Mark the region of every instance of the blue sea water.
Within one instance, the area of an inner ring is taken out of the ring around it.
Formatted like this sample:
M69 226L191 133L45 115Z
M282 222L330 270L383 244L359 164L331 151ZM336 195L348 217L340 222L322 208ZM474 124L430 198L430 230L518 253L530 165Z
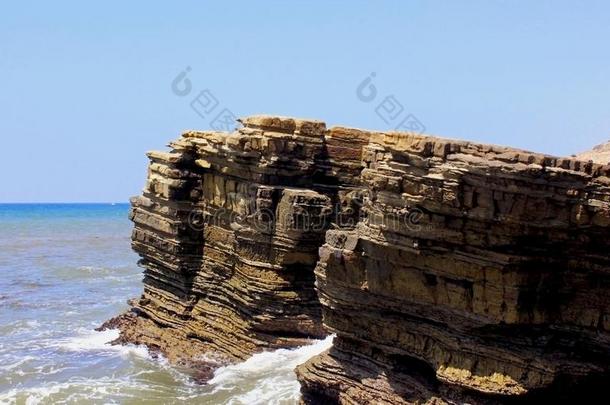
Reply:
M107 343L118 336L118 331L95 332L95 328L103 322L127 309L126 299L138 296L142 291L141 269L136 266L137 256L130 248L131 225L127 218L128 204L0 204L0 403L32 405L54 403L80 404L85 403L155 404L176 403L227 404L290 404L298 402L299 388L293 372L294 367L330 346L330 338L299 349L260 353L243 363L218 369L209 385L197 385L179 370L172 367L162 358L153 359L144 347L130 346L112 346Z

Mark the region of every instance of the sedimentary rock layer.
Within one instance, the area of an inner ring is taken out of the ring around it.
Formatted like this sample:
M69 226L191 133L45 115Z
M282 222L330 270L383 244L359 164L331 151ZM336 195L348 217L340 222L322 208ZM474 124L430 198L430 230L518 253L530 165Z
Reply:
M610 167L491 146L397 134L372 134L362 153L361 185L368 196L361 209L360 220L354 230L328 230L316 270L318 292L324 308L324 323L336 336L332 350L297 368L305 402L382 403L443 402L491 403L584 394L608 381L610 366L610 232Z
M202 367L244 359L259 350L299 345L325 335L321 323L321 309L314 287L314 268L324 236L326 218L331 212L331 202L327 196L305 188L310 185L317 165L313 159L323 147L324 123L307 122L298 127L264 129L246 121L246 126L233 134L210 132L188 132L171 144L171 153L151 152L147 183L142 196L133 198L130 217L135 225L132 238L133 249L142 257L140 263L144 268L144 294L131 302L132 311L106 324L121 328L121 341L144 344L159 350L172 361ZM321 221L319 226L299 227L299 223L311 219Z
M330 332L336 334L332 349L297 368L304 402L376 403L453 402L488 403L516 401L596 391L609 378L610 353L610 167L496 146L449 140L416 134L372 132L340 127L326 128L323 122L257 115L241 120L243 126L232 133L188 132L170 144L171 153L151 152L148 179L143 195L132 200L133 247L141 256L145 272L143 296L132 302L132 311L108 323L120 328L122 341L143 343L163 351L171 360L198 365L237 361L261 350L297 345Z

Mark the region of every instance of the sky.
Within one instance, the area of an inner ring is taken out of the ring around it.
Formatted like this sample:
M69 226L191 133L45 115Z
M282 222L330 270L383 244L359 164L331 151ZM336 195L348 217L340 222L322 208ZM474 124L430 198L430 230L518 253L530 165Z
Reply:
M215 116L242 116L264 113L325 120L328 126L341 125L386 131L411 122L429 134L516 147L558 155L570 155L610 139L610 3L601 1L273 1L163 2L159 1L35 2L25 0L0 4L0 136L3 152L0 156L0 202L124 202L141 192L146 174L146 151L163 148L186 129L208 129L225 123Z

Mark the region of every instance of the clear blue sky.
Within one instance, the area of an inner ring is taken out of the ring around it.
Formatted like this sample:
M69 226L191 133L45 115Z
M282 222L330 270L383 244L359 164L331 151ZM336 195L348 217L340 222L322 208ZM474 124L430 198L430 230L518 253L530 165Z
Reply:
M140 192L146 175L145 151L161 148L184 129L209 129L212 117L199 117L188 104L199 92L209 88L221 107L230 109L236 116L263 113L319 118L329 123L376 129L392 128L375 113L376 104L390 94L423 123L428 133L513 146L560 155L581 151L610 138L610 7L608 2L520 1L436 1L200 2L104 1L93 5L88 2L41 2L19 1L0 5L0 132L3 152L0 157L0 202L123 201ZM180 98L171 91L172 80L189 65L192 94ZM356 95L356 88L372 71L378 95L374 102L362 102Z

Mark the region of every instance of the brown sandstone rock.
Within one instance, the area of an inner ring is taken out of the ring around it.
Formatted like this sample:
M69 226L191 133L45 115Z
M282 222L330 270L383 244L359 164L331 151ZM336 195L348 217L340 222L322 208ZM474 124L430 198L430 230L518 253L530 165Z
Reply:
M321 308L315 291L313 270L331 209L330 197L308 189L287 187L289 185L308 185L315 166L311 157L322 145L321 140L295 141L297 129L310 135L323 129L323 123L278 119L245 119L246 127L234 134L210 132L188 132L171 144L171 153L151 152L148 179L142 196L133 198L130 217L134 223L133 248L142 258L140 263L144 268L144 292L141 298L132 301L133 310L105 326L121 328L120 341L144 344L159 350L173 362L192 365L202 358L212 358L218 364L242 360L259 350L300 345L325 335L321 322ZM300 227L300 222L321 220L321 226ZM292 156L284 151L293 150Z
M305 403L491 403L534 400L545 396L576 395L601 389L610 372L610 233L610 166L566 158L559 158L509 148L402 133L381 133L338 127L327 130L323 122L282 117L257 116L240 119L244 127L232 133L189 131L171 144L171 153L151 152L148 179L143 195L132 200L133 244L145 269L144 292L131 311L108 324L121 328L121 342L143 343L160 351L174 362L198 366L209 374L214 365L241 360L260 350L298 345L332 331L336 336L332 349L297 368Z
M601 381L608 381L610 366L610 296L610 260L607 251L610 241L607 222L610 215L610 190L606 181L609 167L497 147L405 134L373 134L364 149L360 184L369 194L356 229L328 231L316 270L317 286L324 313L324 323L336 336L332 349L297 368L305 403L498 403L582 395L604 389Z

